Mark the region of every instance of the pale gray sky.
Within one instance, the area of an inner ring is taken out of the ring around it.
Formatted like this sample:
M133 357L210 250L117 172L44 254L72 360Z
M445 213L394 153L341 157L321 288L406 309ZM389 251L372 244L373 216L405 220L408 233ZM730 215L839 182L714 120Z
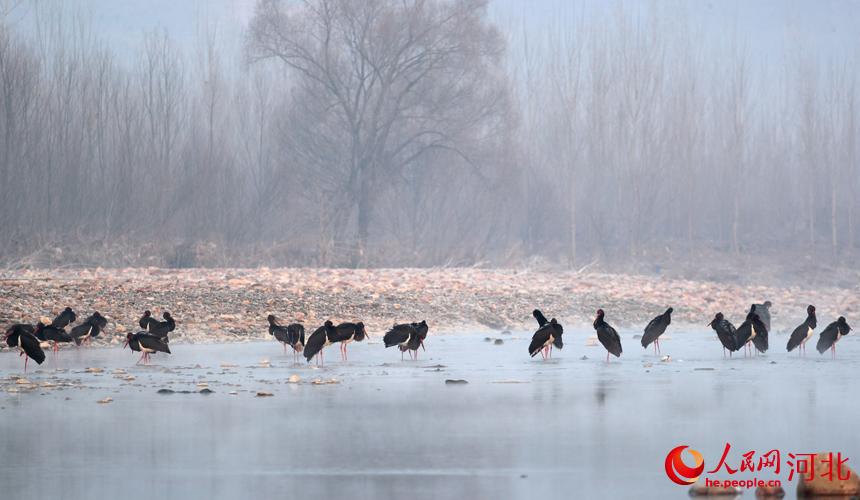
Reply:
M583 0L491 0L492 15L501 25L527 27L530 32L539 33L545 26L563 24L579 15L588 18L610 11L619 2L647 13L656 9L666 16L685 11L704 44L718 44L735 30L748 44L750 55L767 61L801 45L811 53L826 59L829 55L856 54L860 45L860 0ZM165 28L180 45L191 47L200 26L218 26L219 38L226 40L239 36L253 13L255 0L38 0L43 4L54 3L92 15L94 28L120 52L134 52L145 32ZM26 3L15 12L18 18L23 11L32 19L33 5ZM0 0L1 5L11 0Z

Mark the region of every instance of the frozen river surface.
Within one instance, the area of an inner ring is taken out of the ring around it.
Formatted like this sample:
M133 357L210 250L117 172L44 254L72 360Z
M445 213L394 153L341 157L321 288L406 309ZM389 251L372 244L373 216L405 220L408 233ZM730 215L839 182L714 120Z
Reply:
M513 498L687 498L687 489L669 482L663 464L668 450L684 443L703 453L707 471L717 464L727 441L732 447L728 463L738 467L743 452L780 449L784 454L840 450L855 470L860 459L857 376L860 365L860 343L853 334L840 341L838 361L814 352L812 340L806 360L784 353L785 335L771 335L771 353L757 358L725 360L712 332L671 329L662 351L672 357L668 363L641 348L630 331L622 332L625 356L606 366L602 347L585 347L588 331L565 333L566 348L549 361L527 358L528 334L501 335L502 345L486 342L483 335L432 336L418 361L401 361L398 351L382 348L377 335L367 343L350 345L350 361L341 362L336 348L328 348L324 369L294 363L274 342L216 345L173 345L173 356L156 355L153 366L134 366L137 356L120 349L64 349L56 362L50 359L25 377L39 388L14 383L22 374L22 362L14 352L0 353L0 372L4 393L0 395L0 486L3 498L124 499L346 498L350 499ZM780 475L761 473L761 478L787 480L786 463ZM338 384L314 385L313 379L338 380ZM446 379L467 379L466 385L445 384ZM788 499L794 497L795 484L787 484ZM191 393L158 394L164 388ZM293 373L301 378L300 384L287 383ZM205 395L196 392L206 385L213 393ZM272 393L272 397L256 397L259 391Z

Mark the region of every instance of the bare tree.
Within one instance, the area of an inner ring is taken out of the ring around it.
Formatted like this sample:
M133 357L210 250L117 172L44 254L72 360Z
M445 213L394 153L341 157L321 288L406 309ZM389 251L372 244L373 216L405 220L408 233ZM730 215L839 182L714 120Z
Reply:
M357 210L357 263L366 261L365 252L373 214L375 194L393 178L400 177L405 168L430 151L440 149L452 151L471 164L467 140L498 118L505 88L500 68L502 45L497 32L486 20L486 0L421 1L376 0L344 2L329 0L309 0L292 10L279 0L261 0L258 5L249 33L249 56L253 61L276 57L295 70L301 81L301 99L317 101L317 110L330 116L317 125L342 145L345 165L321 165L339 171L340 187L336 203L346 201ZM305 154L320 158L329 154L311 150Z

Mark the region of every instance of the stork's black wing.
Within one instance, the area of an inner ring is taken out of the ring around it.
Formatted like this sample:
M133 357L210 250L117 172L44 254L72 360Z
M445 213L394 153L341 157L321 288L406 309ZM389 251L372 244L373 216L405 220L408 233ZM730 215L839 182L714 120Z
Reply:
M407 342L412 335L418 335L416 330L411 324L399 324L393 326L383 337L383 341L386 348Z

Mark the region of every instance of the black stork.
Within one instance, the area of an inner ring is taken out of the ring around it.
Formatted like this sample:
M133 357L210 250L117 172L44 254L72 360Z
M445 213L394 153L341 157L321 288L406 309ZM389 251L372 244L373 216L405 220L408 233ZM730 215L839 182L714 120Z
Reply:
M418 348L419 346L426 351L425 343L424 342L426 339L429 331L429 327L425 319L420 322L416 323L415 322L411 323L412 327L416 329L417 335L417 344L414 345L410 344L409 348L413 353L414 359L417 360L418 356Z
M748 344L752 343L757 354L758 352L765 353L768 348L768 331L763 322L755 311L755 305L753 305L748 313L744 322L737 328L736 339L739 346L749 347Z
M740 349L740 345L737 342L737 331L734 325L725 318L722 312L718 312L713 319L708 325L716 332L717 336L723 347L724 359L726 355L726 349L729 353L729 357L731 357L732 353Z
M335 334L330 343L340 343L340 348L341 358L344 362L348 359L347 350L347 344L354 341L361 342L366 338L367 334L363 322L352 323L350 322L345 322L335 326Z
M659 338L665 331L668 326L671 322L671 315L673 311L673 307L669 307L663 314L657 316L651 320L645 328L641 341L643 348L647 348L647 346L653 342L655 354L661 353L659 343Z
M83 342L90 343L91 339L97 337L100 333L107 325L107 321L97 310L83 322L79 325L71 329L70 334L76 345L80 346Z
M823 354L827 349L831 349L832 359L836 359L836 344L843 336L848 335L852 328L847 323L845 317L840 316L838 320L828 325L821 333L818 341L816 347L820 354Z
M563 349L563 339L562 341L563 327L553 318L552 320L548 321L541 311L536 309L531 313L538 323L539 329L544 326L550 323L554 323L555 327L555 333L553 336L553 341L544 347L544 353L542 353L544 359L551 358L553 346L559 349Z
M766 301L761 304L753 304L751 310L751 311L756 313L768 332L771 330L771 316L770 309L772 306L772 301Z
M269 325L269 332L275 339L283 344L285 355L288 344L293 348L294 360L298 361L298 354L303 351L305 343L305 335L304 326L299 323L293 323L285 327L278 324L275 316L270 314L267 318Z
M805 347L806 343L813 335L813 330L817 327L816 308L812 305L808 305L807 310L807 319L793 331L787 343L787 351L790 352L796 348L798 348L799 356L805 355Z
M563 349L563 342L562 338L563 332L563 327L554 317L548 322L540 310L535 309L532 314L538 322L539 327L533 335L531 342L528 349L529 355L533 358L539 351L544 359L551 357L551 350L554 345L559 349Z
M309 363L313 357L319 354L319 357L317 358L318 364L324 363L323 354L323 349L332 343L332 339L335 337L336 333L335 327L331 321L327 320L324 324L315 330L308 338L303 350L303 355Z
M603 346L607 349L607 355L606 362L609 363L609 355L611 354L619 358L622 353L622 348L620 336L614 328L605 321L604 317L605 315L603 309L598 309L596 317L592 325L596 331L598 339Z
M123 348L127 346L133 351L138 352L142 352L142 357L135 363L138 364L142 361L146 364L149 362L151 353L160 352L171 354L168 344L159 336L144 331L133 334L128 332L126 342Z
M161 338L165 343L169 342L168 334L175 330L175 321L169 312L165 311L162 315L164 321L159 321L151 317L151 313L147 310L139 321L139 325L147 332Z
M46 356L40 345L40 340L33 335L34 329L31 325L21 324L16 324L8 328L5 334L5 341L9 347L18 347L20 352L19 356L25 356L24 372L26 373L27 369L28 360L32 359L40 365L44 362Z
M138 323L141 329L145 331L149 331L149 323L157 321L151 315L151 310L145 310L142 316L139 320Z
M417 355L418 348L423 345L420 333L418 329L419 323L406 323L402 324L395 324L383 337L383 342L386 348L394 346L398 346L401 352L401 360L403 360L403 354L408 351L410 355L410 359L413 359L413 352ZM422 322L426 327L426 322Z
M55 327L51 325L46 325L41 322L38 322L34 331L34 336L42 342L51 342L52 350L55 354L59 352L59 343L67 343L72 342L72 337L62 328Z
M70 307L66 307L65 309L58 314L50 324L49 326L58 329L63 329L67 326L74 322L77 318L76 314Z

